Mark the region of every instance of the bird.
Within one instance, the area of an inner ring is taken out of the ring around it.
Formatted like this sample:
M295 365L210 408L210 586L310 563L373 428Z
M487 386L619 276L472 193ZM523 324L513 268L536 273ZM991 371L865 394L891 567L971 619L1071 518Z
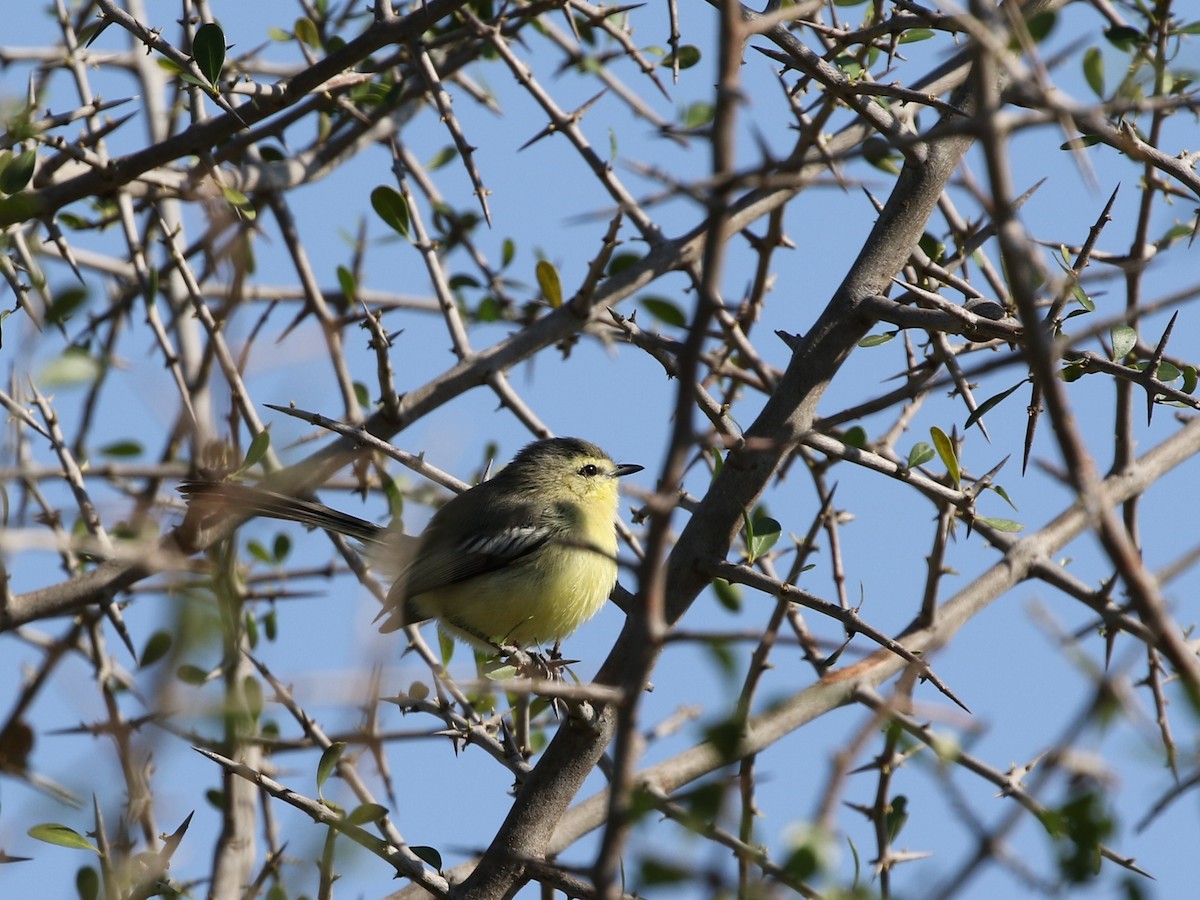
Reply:
M378 618L383 633L434 619L445 633L481 649L526 648L559 643L600 610L616 583L618 572L615 520L619 503L618 479L643 470L639 464L618 464L595 444L578 438L560 437L534 441L523 448L494 476L453 497L437 510L420 536L415 538L317 503L234 482L186 481L179 488L190 504L215 504L222 513L276 518L334 531L359 540L378 571L396 575Z

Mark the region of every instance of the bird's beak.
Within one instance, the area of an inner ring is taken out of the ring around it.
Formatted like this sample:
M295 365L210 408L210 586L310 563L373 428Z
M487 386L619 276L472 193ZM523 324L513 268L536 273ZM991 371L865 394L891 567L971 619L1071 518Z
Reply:
M640 465L632 464L618 464L613 471L614 477L621 477L642 471L644 467Z

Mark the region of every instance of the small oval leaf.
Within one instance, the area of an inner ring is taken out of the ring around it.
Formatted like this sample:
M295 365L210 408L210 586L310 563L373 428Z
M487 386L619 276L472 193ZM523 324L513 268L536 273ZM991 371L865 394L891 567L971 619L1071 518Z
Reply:
M749 559L752 563L767 553L778 540L781 534L781 526L778 521L766 515L760 507L755 513L749 523L747 538Z
M440 871L442 867L442 859L439 852L434 848L426 846L411 846L409 849L417 856L433 868Z
M677 60L679 70L685 70L699 63L702 57L700 49L691 44L680 46L677 54L668 55L664 61L666 65L674 65Z
M882 345L888 343L896 336L897 332L893 331L879 334L875 334L867 335L859 341L858 346L864 348L868 348Z
M923 464L933 459L936 455L932 446L925 442L917 442L911 449L908 457L907 464L909 468L914 468Z
M1020 523L1010 519L1001 518L977 517L975 521L986 525L998 531L1002 532L1013 533L1022 531L1024 526Z
M380 804L374 803L364 803L350 812L347 817L347 821L353 824L362 825L378 821L388 814L388 809Z
M978 406L969 416L964 426L965 429L976 423L980 418L1009 396L1025 383L1025 379L1017 384L988 399Z
M193 39L192 56L201 72L211 85L216 85L224 65L226 48L224 35L220 26L214 23L205 23L198 28Z
M185 683L192 685L202 685L207 681L208 677L207 673L195 665L185 664L178 667L176 671L176 677Z
M100 448L98 452L105 456L124 458L135 458L142 455L144 449L142 445L136 441L132 440L125 440L108 444Z
M653 317L666 325L680 327L686 327L686 316L680 307L672 301L659 297L643 297L640 302Z
M1098 97L1104 97L1104 68L1102 54L1098 47L1090 47L1084 53L1082 65L1085 79L1089 86Z
M270 446L270 430L263 430L254 436L245 458L238 471L246 471L259 463L265 455Z
M139 666L144 668L156 662L167 654L172 644L172 636L167 630L157 630L147 639L140 656Z
M556 309L562 306L563 302L562 286L555 266L547 260L543 259L538 261L535 269L536 279L542 294L552 308Z
M1137 333L1135 329L1128 325L1114 326L1110 331L1110 339L1112 347L1114 361L1120 362L1136 347Z
M317 788L319 796L323 786L336 767L339 760L347 745L345 742L332 742L324 751L320 759L317 771Z
M32 827L27 832L30 837L44 842L74 849L84 849L100 854L100 850L82 835L69 827L58 823L44 823Z
M37 157L36 150L29 149L12 158L0 173L0 191L6 194L15 194L25 188L33 176L36 165Z
M410 218L407 203L403 196L395 189L389 186L381 185L372 191L370 197L372 206L375 211L386 224L402 236L408 239Z
M295 21L293 30L296 38L308 46L313 49L318 49L320 45L320 39L318 29L311 19L302 16Z
M934 448L945 466L954 486L959 487L961 480L961 472L952 441L940 428L933 426L930 430Z

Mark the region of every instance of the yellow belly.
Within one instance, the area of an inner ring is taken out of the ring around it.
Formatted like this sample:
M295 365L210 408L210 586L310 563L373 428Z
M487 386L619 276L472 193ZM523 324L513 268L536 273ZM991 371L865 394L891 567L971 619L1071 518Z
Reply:
M479 646L481 637L496 644L515 644L525 647L554 643L571 633L598 612L611 592L617 576L615 537L610 551L563 544L551 544L522 561L500 570L413 597L413 605L425 616L439 619L443 630Z

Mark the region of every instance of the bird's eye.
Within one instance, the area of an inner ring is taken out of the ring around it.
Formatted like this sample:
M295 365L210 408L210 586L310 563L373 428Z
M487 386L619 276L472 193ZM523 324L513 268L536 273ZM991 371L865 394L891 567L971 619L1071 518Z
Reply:
M594 477L600 473L599 467L594 464L586 464L578 470L578 474L589 478Z

